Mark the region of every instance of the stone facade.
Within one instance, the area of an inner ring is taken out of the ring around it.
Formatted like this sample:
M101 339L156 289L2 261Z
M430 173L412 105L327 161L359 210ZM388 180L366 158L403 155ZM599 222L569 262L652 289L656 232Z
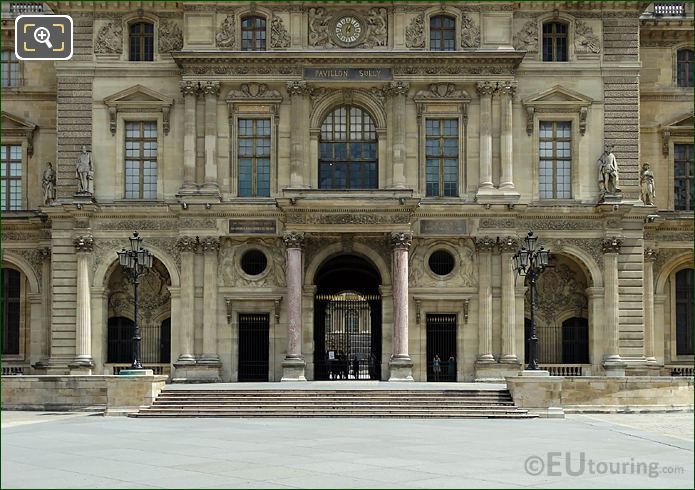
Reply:
M365 5L254 3L156 3L135 11L128 2L113 3L108 12L88 2L56 4L54 9L75 19L75 55L70 62L20 62L21 86L3 89L2 143L23 146L22 211L3 212L3 266L21 271L20 353L3 355L3 371L30 374L113 374L126 363L112 361L119 342L109 334L118 321L132 320L130 295L117 270L116 255L136 229L156 258L157 277L148 282L141 325L154 331L145 362L176 381L237 381L245 345L241 319L255 315L267 322L267 380L317 379L323 361L317 357L316 307L327 262L353 255L369 263L378 282L380 335L372 337L382 380L426 380L431 372L427 322L441 314L454 319L455 380L498 379L518 372L524 364L528 292L511 267L511 258L530 229L556 258L556 266L540 284L539 327L559 333L570 320L586 326L586 359L569 363L562 339L541 338L543 365L584 375L686 373L694 356L676 352L675 273L692 266L693 212L674 210L673 144L692 141L692 90L675 86L676 50L692 44L692 9L679 19L657 17L634 2L558 2L552 11L543 2ZM321 126L332 111L343 105L359 108L372 118L377 159L376 188L345 190L320 188ZM540 125L549 122L570 122L570 198L544 199L539 181ZM149 199L126 198L126 124L135 121L154 122L157 162L156 189ZM267 120L269 144L267 196L241 196L240 120ZM427 187L428 123L434 120L456 121L455 184L449 196L429 196ZM599 194L597 162L605 145L613 145L623 192L607 201ZM560 21L568 27L568 62L542 62L543 23ZM129 61L128 28L134 21L153 23L153 62ZM454 20L455 51L435 51L431 44L430 17L443 14ZM242 52L242 23L249 15L265 18L267 50ZM84 144L94 165L94 195L78 195L74 166ZM640 200L640 168L650 162L656 187L655 206ZM40 179L49 160L56 165L56 201L45 206ZM347 17L357 20L364 32L356 41L341 40L333 25ZM266 261L260 272L249 273L242 262L250 251L260 252ZM3 2L3 46L13 43L13 17ZM453 258L451 271L437 274L431 265L438 250Z

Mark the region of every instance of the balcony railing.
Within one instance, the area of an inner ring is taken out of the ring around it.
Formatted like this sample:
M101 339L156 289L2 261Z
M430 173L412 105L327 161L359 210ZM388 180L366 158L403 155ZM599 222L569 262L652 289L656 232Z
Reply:
M549 371L551 376L564 376L568 377L573 376L584 376L588 375L590 365L586 364L540 364L540 369Z
M39 2L10 2L10 12L12 15L31 14L39 14L44 12L44 7L43 3Z
M670 373L670 376L681 376L692 377L694 374L694 370L693 366L673 365L664 365L665 370Z
M3 366L2 369L2 375L23 375L24 373L24 367L20 366Z
M659 16L676 17L685 16L685 4L677 2L654 2L654 15Z

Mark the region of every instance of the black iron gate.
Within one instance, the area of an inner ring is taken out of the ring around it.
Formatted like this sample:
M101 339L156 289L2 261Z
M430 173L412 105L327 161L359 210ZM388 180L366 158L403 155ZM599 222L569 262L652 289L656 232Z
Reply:
M268 381L269 361L269 314L239 314L239 359L238 382L257 381Z
M456 314L426 314L427 368L427 381L449 381L454 382L457 380L456 371L456 353L457 349L456 320Z
M315 379L320 380L380 380L381 336L381 299L379 295L363 295L352 291L327 295L315 295L315 353L314 357L315 367Z

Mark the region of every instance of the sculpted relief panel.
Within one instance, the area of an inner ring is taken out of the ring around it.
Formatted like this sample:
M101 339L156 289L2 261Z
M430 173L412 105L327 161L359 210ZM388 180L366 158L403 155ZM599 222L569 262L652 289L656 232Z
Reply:
M219 257L220 285L231 287L286 287L285 268L286 258L285 249L278 238L253 238L251 239L228 239L221 242ZM267 259L267 268L258 275L252 276L245 273L242 269L240 264L242 255L249 250L259 250L264 253Z
M387 9L376 7L369 9L364 15L341 9L328 9L321 7L309 8L308 21L309 32L308 37L310 46L346 46L346 41L342 41L336 34L342 18L355 17L355 29L359 29L347 42L351 47L356 46L363 48L370 48L388 45Z
M416 238L411 246L409 256L409 283L411 287L433 287L441 285L442 281L446 281L448 287L473 287L477 285L478 281L477 267L475 263L475 253L472 240L461 238L454 242L450 241L435 241ZM443 277L437 276L429 270L428 257L433 251L443 249L452 254L455 260L455 266L451 274Z

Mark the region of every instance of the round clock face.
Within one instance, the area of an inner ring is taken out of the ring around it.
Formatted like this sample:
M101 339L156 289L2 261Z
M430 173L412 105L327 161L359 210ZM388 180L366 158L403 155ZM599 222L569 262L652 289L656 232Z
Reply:
M359 19L353 16L343 16L336 21L335 32L337 39L346 44L353 44L358 42L363 32L363 27Z

